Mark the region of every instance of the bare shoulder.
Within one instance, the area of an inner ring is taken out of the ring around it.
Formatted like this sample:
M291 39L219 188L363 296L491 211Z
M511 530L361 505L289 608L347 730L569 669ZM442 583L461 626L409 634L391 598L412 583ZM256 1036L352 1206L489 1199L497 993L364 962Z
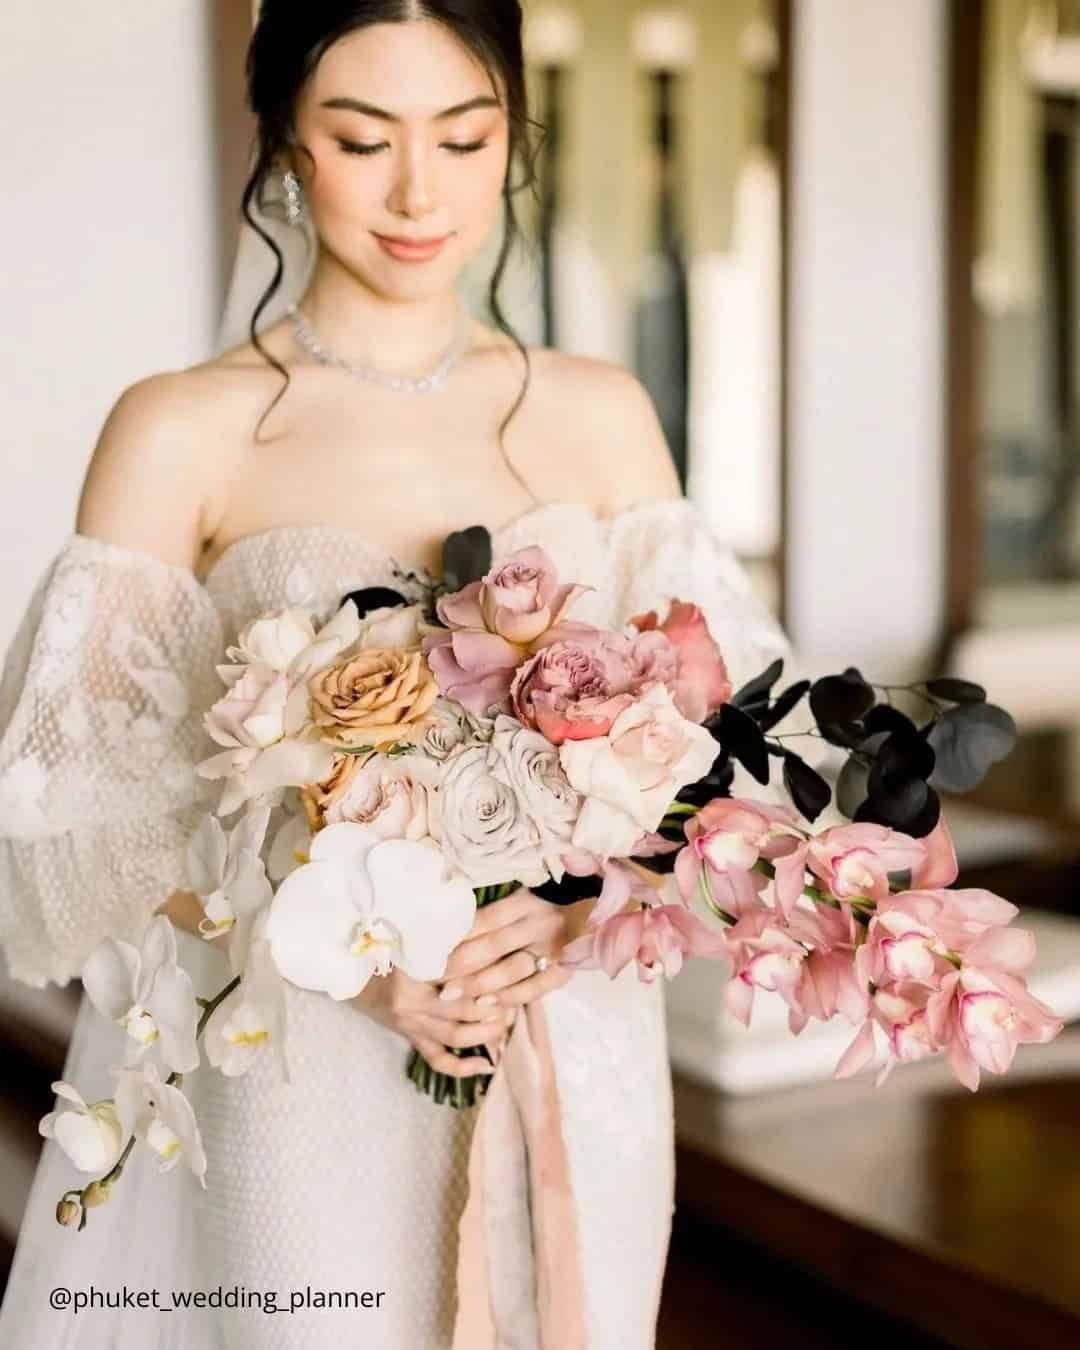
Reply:
M543 349L549 395L562 410L562 424L566 429L567 471L587 463L601 489L596 505L610 515L649 498L681 496L681 486L652 397L638 378L623 366L606 360Z
M80 532L153 554L175 564L193 566L200 554L208 520L223 472L221 448L229 439L221 434L229 416L230 386L218 370L202 366L150 375L124 389L106 417L87 469L78 505L76 527Z

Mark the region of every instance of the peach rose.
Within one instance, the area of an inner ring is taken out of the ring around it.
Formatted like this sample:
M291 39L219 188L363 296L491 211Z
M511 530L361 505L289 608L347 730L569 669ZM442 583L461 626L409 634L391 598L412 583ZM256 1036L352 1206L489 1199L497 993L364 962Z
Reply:
M330 774L317 782L306 785L300 789L300 796L307 819L309 830L314 834L324 827L327 822L327 812L348 789L364 756L349 754L335 755L334 765Z
M370 745L376 748L398 741L417 741L427 724L427 715L439 692L434 676L422 652L393 649L363 650L311 678L308 686L312 701L311 718L326 743L351 747Z

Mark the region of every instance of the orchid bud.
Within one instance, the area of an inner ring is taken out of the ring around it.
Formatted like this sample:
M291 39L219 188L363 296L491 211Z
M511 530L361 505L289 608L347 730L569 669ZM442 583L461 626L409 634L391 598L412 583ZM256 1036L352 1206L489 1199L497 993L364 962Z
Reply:
M82 1191L82 1204L88 1208L102 1205L106 1203L110 1197L111 1191L111 1184L99 1181L93 1181Z
M80 1207L78 1203L69 1199L63 1199L56 1205L56 1221L63 1226L75 1226L79 1223L80 1215Z

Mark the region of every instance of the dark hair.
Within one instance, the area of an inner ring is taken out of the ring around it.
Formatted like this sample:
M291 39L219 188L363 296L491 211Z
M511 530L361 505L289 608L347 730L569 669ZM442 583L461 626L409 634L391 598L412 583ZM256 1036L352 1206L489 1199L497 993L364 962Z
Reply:
M513 194L536 185L536 161L542 140L533 144L529 127L542 127L528 116L521 29L522 18L519 0L328 0L305 4L290 0L264 0L246 58L248 103L256 119L255 164L242 195L242 214L277 256L275 274L254 310L250 323L250 340L263 357L283 375L286 381L257 423L256 431L286 391L290 378L286 369L262 344L256 330L257 321L281 283L285 264L280 248L252 214L252 201L265 210L264 192L276 159L287 149L297 149L293 113L296 96L330 45L351 32L378 23L431 19L444 25L478 58L496 87L500 78L506 102L509 133L508 169L502 192L505 210L503 239L489 287L488 304L497 326L512 339L525 361L525 377L517 398L499 426L500 451L514 475L522 481L505 454L503 433L525 397L532 372L527 350L503 314L497 293L513 244L522 234L513 207ZM516 155L521 160L525 174L520 184L511 184L511 169Z

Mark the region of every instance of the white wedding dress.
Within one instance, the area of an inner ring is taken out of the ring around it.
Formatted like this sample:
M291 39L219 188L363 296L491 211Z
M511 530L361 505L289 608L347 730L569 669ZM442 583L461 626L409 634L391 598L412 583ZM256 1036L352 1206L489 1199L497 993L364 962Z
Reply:
M288 986L289 1086L268 1058L244 1078L227 1079L205 1065L186 1078L208 1153L205 1191L183 1167L163 1176L137 1147L108 1204L92 1211L82 1234L56 1224L53 1207L65 1189L86 1184L55 1142L45 1140L0 1317L3 1350L297 1349L436 1350L451 1345L458 1223L466 1198L469 1138L478 1113L437 1106L405 1080L407 1041L349 1006ZM327 526L276 527L232 543L202 584L185 568L73 533L38 584L8 655L0 693L0 938L12 976L32 984L68 981L105 932L134 937L170 891L183 887L186 837L217 791L193 776L192 764L212 752L199 718L222 689L214 668L240 625L269 608L300 604L328 614L349 589L394 582L390 560L358 523L355 529ZM673 1203L673 1123L662 984L644 985L631 965L614 982L601 972L582 972L544 999L570 1169L588 1350L647 1350L652 1347ZM679 597L700 603L737 687L790 647L736 559L686 499L657 499L599 521L581 502L534 508L495 532L496 555L536 542L550 553L563 579L591 584L572 616L606 626ZM501 1158L506 1204L516 1215L518 1241L503 1253L491 1296L500 1350L565 1350L543 1342L535 1310L525 1158ZM107 1065L120 1062L120 1033L83 999L63 1076L90 1100L112 1094ZM228 979L221 953L182 933L180 949L202 995L214 994ZM160 1308L52 1309L50 1290L117 1299L156 1289ZM309 1291L384 1291L377 1307L287 1309ZM173 1309L173 1298L196 1292L248 1307ZM281 1312L254 1302L275 1294Z

